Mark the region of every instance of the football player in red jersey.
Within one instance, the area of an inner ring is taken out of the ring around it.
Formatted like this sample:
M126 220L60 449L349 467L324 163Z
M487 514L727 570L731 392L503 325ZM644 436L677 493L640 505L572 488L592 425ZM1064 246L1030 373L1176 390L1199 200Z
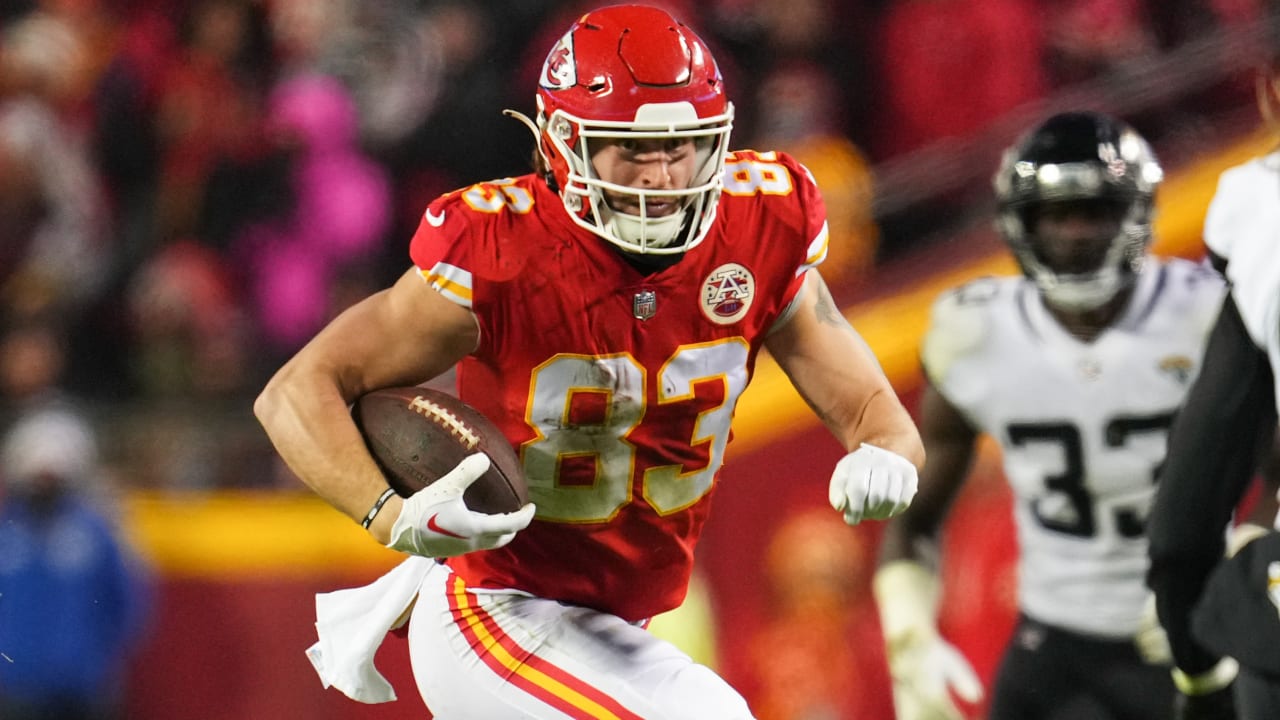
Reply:
M443 717L750 718L745 700L717 675L643 629L646 619L681 604L730 434L730 421L762 348L767 348L847 452L829 478L830 502L849 524L889 517L908 506L924 452L914 424L866 346L837 310L816 269L827 253L825 210L810 174L785 154L727 150L733 112L714 59L693 31L660 9L617 5L583 15L551 50L540 76L535 120L524 119L538 138L538 172L525 176L484 182L446 194L429 205L409 249L415 267L393 285L340 315L278 372L260 395L254 409L286 463L316 492L408 559L372 586L322 595L318 600L320 642L309 652L323 679L359 700L381 701L395 696L371 661L384 632L409 617L408 639L418 687L430 711ZM423 382L457 365L458 393L496 423L520 453L533 503L515 514L485 515L466 510L460 491L489 465L476 456L410 499L392 498L347 414L348 403L370 389Z

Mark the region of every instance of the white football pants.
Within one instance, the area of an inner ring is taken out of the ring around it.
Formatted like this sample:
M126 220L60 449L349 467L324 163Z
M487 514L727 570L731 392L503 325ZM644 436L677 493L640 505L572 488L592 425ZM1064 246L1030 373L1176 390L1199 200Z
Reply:
M751 720L752 716L743 698L708 667L697 664L673 645L613 615L511 592L469 590L446 565L435 565L425 577L409 623L408 642L415 679L424 701L438 720L600 719L619 720Z

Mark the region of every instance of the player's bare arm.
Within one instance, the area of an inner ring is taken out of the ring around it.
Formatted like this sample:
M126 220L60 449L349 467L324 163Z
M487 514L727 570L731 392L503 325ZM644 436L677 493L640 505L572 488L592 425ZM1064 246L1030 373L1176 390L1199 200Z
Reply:
M881 546L881 563L907 559L930 563L924 549L933 545L950 505L966 479L975 452L978 435L961 412L930 384L926 384L921 400L920 431L929 461L920 473L918 492L910 507L887 523Z
M361 394L380 387L417 384L445 371L476 346L479 330L471 313L432 290L413 269L391 286L343 312L274 375L255 402L254 412L288 466L299 478L332 505L358 522L386 488L386 483L367 451L348 413L349 404ZM369 529L380 542L386 543L402 501L392 496Z
M820 274L815 270L809 270L795 309L790 318L768 338L766 346L809 405L850 452L865 443L898 453L919 468L924 465L924 449L915 425L867 345L839 312Z

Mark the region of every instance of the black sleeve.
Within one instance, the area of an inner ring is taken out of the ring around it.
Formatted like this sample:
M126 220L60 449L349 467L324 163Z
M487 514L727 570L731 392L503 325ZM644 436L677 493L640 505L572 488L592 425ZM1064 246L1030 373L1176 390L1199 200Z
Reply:
M1208 342L1201 372L1171 430L1168 451L1149 521L1151 565L1147 581L1156 595L1159 617L1168 634L1176 665L1191 675L1208 670L1218 659L1195 642L1190 633L1190 614L1210 571L1223 556L1225 527L1252 477L1261 444L1270 440L1276 422L1272 372L1266 356L1250 339L1234 301L1228 295Z

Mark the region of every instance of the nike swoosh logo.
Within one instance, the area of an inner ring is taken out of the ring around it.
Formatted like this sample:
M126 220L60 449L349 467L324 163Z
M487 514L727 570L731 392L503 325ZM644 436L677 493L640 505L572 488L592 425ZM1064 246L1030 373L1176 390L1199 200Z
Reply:
M426 211L425 218L428 224L434 227L440 227L443 225L445 218L445 212L441 211L438 215L429 210Z
M431 515L427 522L427 527L430 531L453 538L461 539L465 539L465 537L444 528L437 523L438 513Z

